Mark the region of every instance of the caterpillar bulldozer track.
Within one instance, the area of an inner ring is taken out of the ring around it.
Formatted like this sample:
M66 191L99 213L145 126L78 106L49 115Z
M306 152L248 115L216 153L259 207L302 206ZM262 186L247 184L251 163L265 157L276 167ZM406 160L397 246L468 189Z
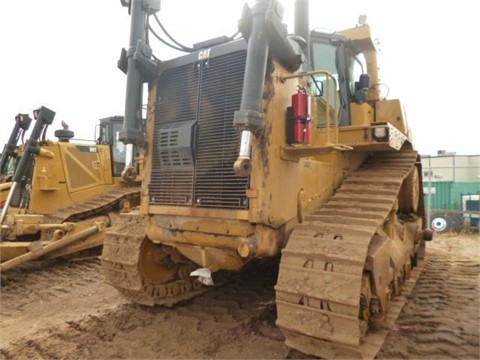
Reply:
M1 215L2 230L0 244L0 270L4 271L28 261L39 258L51 258L72 254L85 250L99 247L103 244L104 232L117 214L128 211L139 203L139 184L123 181L121 175L124 165L124 158L117 151L124 148L123 144L117 144L113 134L123 125L122 117L113 117L100 120L98 139L90 143L69 141L75 135L64 122L64 129L56 130L55 135L59 138L56 142L45 139L46 128L53 122L55 112L43 107L34 112L36 121L30 137L23 145L17 146L20 130L25 131L25 119L31 119L26 115L17 115L16 124L6 148L6 157L2 159L2 174L6 173L7 163L15 164L14 173L9 175L11 182L4 182L8 189Z
M403 283L409 278L413 263L417 264L424 252L424 243L420 242L416 232L421 226L418 219L397 219L398 206L403 195L409 197L411 193L402 194L402 185L408 184L407 176L418 171L415 164L419 161L416 151L405 151L400 153L377 154L370 159L358 170L349 175L328 202L298 225L291 234L287 246L283 249L278 281L276 286L278 315L277 324L284 332L287 345L311 354L328 358L373 358L381 345L370 342L369 336L364 336L370 323L375 321L380 324L384 320L393 298L401 295ZM414 202L403 204L418 204L418 191ZM369 332L371 338L376 332Z
M102 256L102 269L107 281L132 301L146 305L174 306L202 293L208 285L222 283L225 273L240 271L252 262L281 257L276 292L277 324L283 332L288 346L309 355L330 358L373 358L381 345L381 329L391 326L401 307L402 285L411 287L425 253L425 242L432 239L432 232L426 227L423 200L421 163L410 135L401 103L398 99L388 100L381 95L377 59L377 46L366 23L337 33L310 31L308 1L295 1L295 33L289 36L282 21L283 9L277 0L258 0L252 8L245 6L239 24L240 38L221 37L183 48L191 54L161 62L153 58L146 30L153 29L152 18L163 28L158 16L159 2L132 0L121 2L129 8L132 23L129 49L123 51L118 66L127 74L127 99L123 126L118 138L130 147L137 146L143 148L141 204L138 211L122 214L106 232ZM147 125L144 132L141 122L141 102L144 83L148 83ZM135 173L135 161L127 156L124 174Z

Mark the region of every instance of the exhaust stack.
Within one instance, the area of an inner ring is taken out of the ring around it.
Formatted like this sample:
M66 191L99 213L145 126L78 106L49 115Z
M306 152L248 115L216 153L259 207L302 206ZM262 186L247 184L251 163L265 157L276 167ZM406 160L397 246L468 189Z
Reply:
M310 32L309 26L309 0L295 0L294 15L294 34L302 38L307 42L307 46L304 50L305 56L308 61L308 48Z

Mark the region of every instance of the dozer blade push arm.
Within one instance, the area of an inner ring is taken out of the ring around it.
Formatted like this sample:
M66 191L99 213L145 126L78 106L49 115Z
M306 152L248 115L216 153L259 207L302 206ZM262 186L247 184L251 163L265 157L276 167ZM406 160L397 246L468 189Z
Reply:
M98 219L91 224L91 226L76 233L69 235L62 239L52 242L44 247L39 243L34 244L39 247L34 249L33 245L31 251L0 264L0 273L11 268L30 261L37 259L54 251L65 247L100 232L105 231L106 227L110 225L108 217L104 217L103 219Z
M46 127L52 123L55 115L55 112L45 107L41 107L40 109L34 111L34 115L36 122L29 139L26 142L22 156L15 172L10 190L0 217L0 223L2 226L13 195L17 186L20 182L25 174L27 169L32 165L33 157L40 152L39 140Z
M27 131L30 126L32 119L26 114L18 114L15 118L16 123L12 131L8 141L5 145L3 151L1 155L0 164L0 168L1 174L0 176L3 180L7 175L8 169L8 165L11 159L16 156L17 145L20 137Z

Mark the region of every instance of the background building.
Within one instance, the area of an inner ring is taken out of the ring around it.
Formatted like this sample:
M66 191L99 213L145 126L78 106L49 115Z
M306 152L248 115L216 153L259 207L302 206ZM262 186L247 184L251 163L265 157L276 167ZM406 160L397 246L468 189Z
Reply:
M423 182L428 221L433 229L438 232L457 231L470 231L474 230L478 231L480 214L480 155L460 155L440 150L436 156L422 156Z

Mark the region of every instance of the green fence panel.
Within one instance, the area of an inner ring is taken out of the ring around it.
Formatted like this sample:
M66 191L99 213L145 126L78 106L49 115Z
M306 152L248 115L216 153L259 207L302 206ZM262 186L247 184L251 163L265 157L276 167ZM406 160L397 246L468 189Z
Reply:
M427 181L423 183L425 196L425 205L427 209L436 210L462 210L462 203L461 199L462 195L475 195L480 194L480 181L472 182L463 182L441 181L430 182Z

